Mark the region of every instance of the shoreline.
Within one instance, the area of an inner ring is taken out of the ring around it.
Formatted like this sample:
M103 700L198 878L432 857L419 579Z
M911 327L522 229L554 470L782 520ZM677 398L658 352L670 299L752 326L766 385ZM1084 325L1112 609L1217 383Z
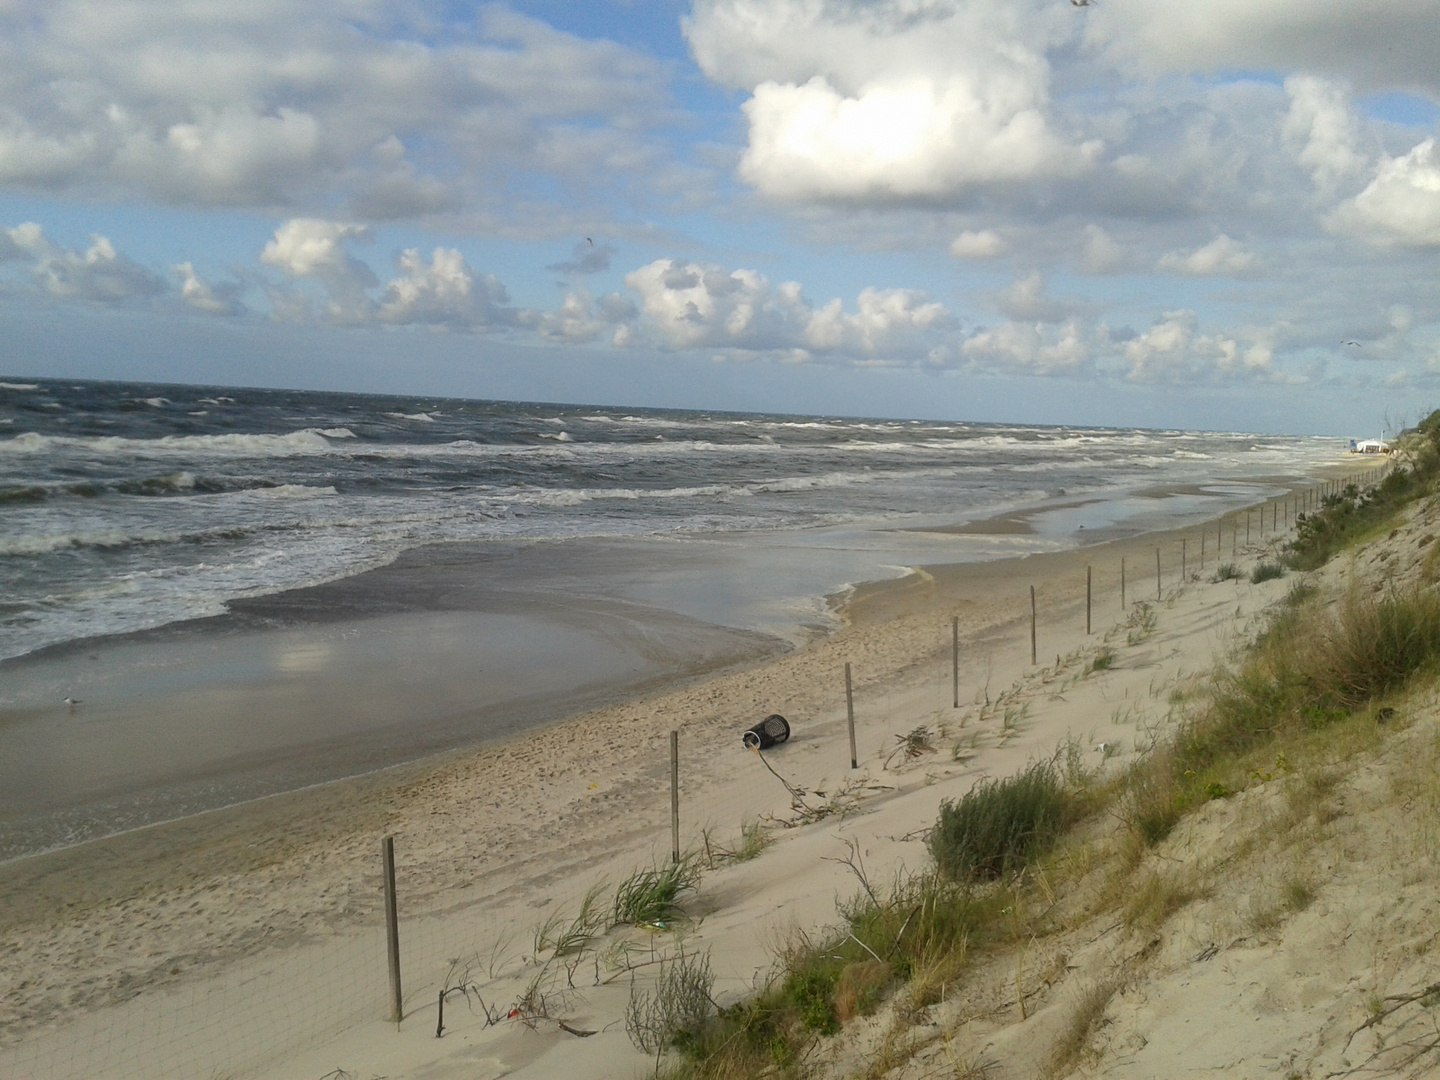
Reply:
M155 821L144 822L124 830L0 861L0 897L15 895L2 879L33 860L63 861L90 847L105 852L97 861L110 865L136 835L205 830L200 819L214 820L217 835L233 831L228 816L243 820L252 810L264 821L318 809L352 814L356 800L379 799L458 768L492 752L499 756L528 740L563 731L595 715L627 708L679 693L698 684L744 674L823 645L842 641L851 628L880 626L898 618L923 616L941 609L967 610L987 621L961 629L967 637L1018 625L1028 617L1021 604L1026 583L1037 578L1039 602L1063 613L1084 601L1083 564L1107 553L1116 561L1128 552L1148 555L1154 547L1193 533L1195 525L1180 525L1125 537L1095 540L1081 547L1030 552L980 561L923 563L894 578L861 582L824 597L839 624L795 649L782 648L704 668L668 674L647 685L612 691L605 700L575 708L535 725L518 728L475 743L444 748L399 762ZM1018 598L1010 615L996 615L984 599L998 592L1012 593ZM1178 553L1165 554L1166 578L1178 571ZM1143 600L1144 578L1140 574L1132 597ZM1108 588L1103 571L1095 576L1095 589ZM1228 516L1222 512L1202 523L1208 526ZM273 811L260 809L263 803L286 808ZM328 788L336 789L333 800L325 795Z
M920 600L921 582L945 582L939 593L952 593L970 586L993 588L995 575L1011 577L1019 571L999 569L1042 555L1064 557L1146 537L1163 541L1168 535L1196 527L1193 521L1163 529L1130 533L1123 527L1123 504L1140 500L1156 505L1198 499L1233 504L1238 496L1251 504L1267 500L1253 497L1267 489L1294 490L1305 482L1280 476L1143 489L1107 501L1102 497L1056 497L1018 512L1011 511L960 526L904 527L903 532L951 533L979 524L1062 513L1076 506L1110 505L1122 528L1092 528L1086 541L1058 549L1041 547L1009 555L994 552L974 553L970 559L914 562L906 572L895 577L860 582L819 598L830 613L829 627L811 621L804 640L787 642L752 630L701 622L674 611L634 605L635 596L613 595L586 617L606 624L585 629L613 638L617 622L627 624L620 632L629 632L637 614L647 620L631 653L649 651L653 661L657 633L666 643L667 653L647 671L625 673L622 677L603 677L557 691L550 685L529 700L514 693L489 707L489 714L505 712L502 728L460 736L449 732L471 731L479 714L476 705L461 706L458 721L442 721L428 737L423 726L406 719L376 727L348 727L347 768L326 760L327 775L292 771L305 768L304 759L280 767L292 769L275 780L274 767L261 760L248 787L236 788L233 770L229 796L214 797L214 781L202 774L191 784L201 792L194 797L172 787L158 813L135 820L124 828L86 834L84 819L67 834L39 846L42 850L16 850L13 842L0 867L47 853L67 851L98 840L127 835L134 831L279 796L289 792L308 791L328 783L345 783L399 769L441 767L449 755L470 753L485 745L499 745L610 706L620 707L677 689L701 679L744 670L841 632L854 620L876 621L869 609L888 606L883 596L903 597L902 607ZM454 545L431 546L407 553L408 557L390 566L335 583L236 602L233 614L129 635L119 640L92 639L76 645L59 658L59 664L83 664L82 658L109 651L133 651L154 666L152 653L165 654L164 666L173 669L178 662L170 653L172 645L191 639L203 639L213 648L225 648L228 668L243 666L228 658L250 634L274 647L279 635L304 629L316 633L335 626L351 638L360 633L355 626L374 631L387 618L435 620L439 612L474 611L500 606L512 618L521 604L534 601L534 595L517 597L502 590L468 590L463 576L470 567L468 552ZM12 811L10 819L0 818L0 842L8 828L11 835L35 836L34 822L50 810L24 818ZM174 700L167 709L156 707L153 697L145 705L151 712L165 713L159 731L173 730L187 719ZM96 814L105 813L108 822L135 811L132 804L118 803L102 791ZM314 705L315 689L297 697L291 693L278 699L282 707L324 710L326 704ZM218 696L212 684L205 700L211 710L240 708L233 694ZM335 648L335 642L317 641L313 634L302 636L291 652ZM412 663L434 662L436 639L432 636L413 652ZM585 547L527 544L523 550L532 553L546 548L562 557L586 551ZM241 680L245 709L263 708L265 697L256 706L252 681ZM606 545L628 549L632 573L636 554L653 554L656 545ZM333 667L320 671L317 681L328 688L338 681ZM46 666L52 658L31 661L23 657L11 670ZM109 768L117 747L91 749ZM38 722L76 721L76 709L67 716L37 715ZM380 761L366 753L394 757L397 738L405 746L400 760ZM84 722L92 722L100 711L90 704L77 711ZM548 683L554 673L535 670L529 684ZM184 709L192 709L193 686L173 698L184 699ZM202 662L201 675L213 678L213 660ZM460 634L446 626L441 647ZM413 633L419 623L402 621L398 630ZM334 704L335 709L353 705L353 693ZM1235 511L1227 510L1204 519L1210 522ZM714 556L711 547L690 558ZM252 658L246 662L251 668L264 667ZM392 698L394 708L404 707L405 701ZM260 673L274 682L280 673ZM554 604L550 602L547 617L554 618ZM456 678L466 680L474 678L468 671ZM684 640L685 648L674 649L676 640ZM543 639L528 638L530 648ZM366 698L376 698L373 684ZM462 631L481 624L464 623ZM1079 539L1079 530L1071 534L1072 542ZM16 784L14 798L23 798ZM173 681L173 672L160 672ZM365 673L353 672L363 682ZM1349 463L1336 462L1336 470ZM463 662L470 654L457 654ZM442 575L436 564L447 567ZM497 558L489 550L483 556Z

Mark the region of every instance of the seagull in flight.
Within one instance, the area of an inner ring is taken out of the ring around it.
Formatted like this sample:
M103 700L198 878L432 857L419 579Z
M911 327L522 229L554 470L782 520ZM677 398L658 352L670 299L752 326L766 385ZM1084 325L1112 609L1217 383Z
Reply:
M1347 346L1362 347L1361 343L1357 341L1353 340L1345 340L1341 342L1343 346Z
M1072 6L1079 7L1085 7L1092 6L1095 0L1070 0Z

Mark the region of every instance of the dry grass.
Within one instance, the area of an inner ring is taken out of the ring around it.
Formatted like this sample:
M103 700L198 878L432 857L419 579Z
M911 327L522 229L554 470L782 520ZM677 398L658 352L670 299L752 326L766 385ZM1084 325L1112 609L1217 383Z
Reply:
M872 1014L879 1003L883 992L894 978L894 970L891 963L870 959L852 963L841 969L836 982L834 997L836 1016L842 1024L856 1017Z
M1161 926L1174 914L1192 902L1210 894L1212 887L1203 881L1204 871L1183 869L1175 871L1146 870L1137 881L1131 880L1123 912L1126 925L1148 930Z
M1046 1075L1052 1077L1062 1076L1069 1072L1089 1054L1091 1036L1102 1019L1109 1003L1121 986L1119 977L1111 977L1094 982L1082 988L1059 1036L1052 1047L1047 1064Z

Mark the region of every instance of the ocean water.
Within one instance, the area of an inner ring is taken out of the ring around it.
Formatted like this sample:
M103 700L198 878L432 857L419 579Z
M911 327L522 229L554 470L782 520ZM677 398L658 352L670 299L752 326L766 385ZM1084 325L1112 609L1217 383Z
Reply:
M1136 491L1192 483L1240 483L1306 472L1342 451L1339 440L1166 430L1047 427L532 404L311 392L18 379L0 378L0 660L92 636L130 632L224 612L228 601L356 576L422 544L460 541L705 534L963 522L1068 496L1121 500Z

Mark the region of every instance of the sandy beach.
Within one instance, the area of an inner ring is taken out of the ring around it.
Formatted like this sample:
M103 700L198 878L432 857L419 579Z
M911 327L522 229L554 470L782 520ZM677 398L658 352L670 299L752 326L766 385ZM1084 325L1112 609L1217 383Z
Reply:
M443 1039L435 1039L436 997L457 959L485 1003L509 1008L539 968L533 930L555 911L570 916L589 887L670 858L668 732L679 731L682 847L733 844L744 821L769 822L774 844L753 862L707 866L682 934L689 947L710 949L721 1001L734 1000L762 978L777 940L793 929L822 927L855 882L838 858L853 841L877 877L926 857L918 838L943 798L956 798L982 777L1006 774L1071 738L1112 769L1163 731L1168 709L1157 689L1211 667L1286 584L1212 583L1200 564L1203 534L1207 572L1242 532L1228 519L1010 559L920 566L900 579L858 587L837 606L840 628L797 647L751 631L725 631L685 615L630 630L644 639L653 665L630 671L560 669L580 697L576 714L534 730L496 727L482 745L217 809L0 865L0 955L0 1071L19 1077L210 1075L316 1078L338 1067L360 1076L638 1076L647 1068L620 1023L630 984L608 979L600 961L551 988L551 1013L594 1036L579 1039L550 1023L490 1025L467 997L452 997ZM406 1018L398 1027L384 1021L387 989L381 933L379 838L396 837ZM415 637L415 615L399 610L366 612L371 626L402 619L413 652L432 661L414 675L465 685L466 662L435 644L466 640L478 604L455 604L436 635ZM792 829L791 795L740 743L739 732L772 711L789 717L795 737L767 755L771 766L818 805L847 811ZM372 698L379 716L392 707L365 677L365 649L382 650L378 634L352 653L348 699ZM1013 514L989 529L1029 536L1088 512L1082 502L1046 508L1051 526ZM539 677L520 648L501 662L521 706ZM232 725L249 714L284 716L283 702L247 691L233 694ZM858 768L850 770L843 669L852 667ZM937 752L896 756L897 736L926 725ZM674 932L613 931L634 949L663 947ZM1124 627L1144 599L1156 623L1132 644ZM395 604L445 608L432 596L419 599L398 568ZM1089 657L1106 645L1118 653L1112 670L1082 678ZM959 709L952 704L951 619L959 619ZM270 641L290 629L227 629L226 641ZM1278 541L1257 528L1241 558L1248 565ZM1030 662L1030 586L1036 590L1038 664ZM363 771L367 735L346 732ZM274 602L247 612L255 620L282 618ZM1092 590L1092 633L1086 634L1087 566ZM454 713L476 716L475 701L456 698ZM101 745L92 768L101 776L110 757ZM152 738L165 740L163 707ZM623 619L597 606L594 620ZM1128 604L1119 598L1122 559Z

